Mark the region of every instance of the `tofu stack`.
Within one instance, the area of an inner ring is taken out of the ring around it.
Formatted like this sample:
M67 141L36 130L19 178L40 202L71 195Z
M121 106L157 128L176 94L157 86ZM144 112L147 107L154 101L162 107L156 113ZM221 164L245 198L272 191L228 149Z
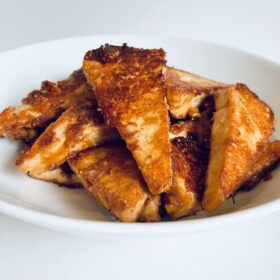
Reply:
M213 81L195 74L166 66L166 53L161 49L143 49L126 46L113 46L107 44L85 54L82 68L75 71L66 80L55 82L43 81L40 90L35 90L22 100L21 106L5 108L0 114L0 136L28 142L27 149L15 162L20 171L35 179L51 182L70 187L84 187L91 197L122 222L158 222L165 218L175 220L183 217L193 215L199 210L214 211L219 208L224 201L239 190L250 190L278 164L280 156L280 141L269 141L275 126L274 114L268 105L259 99L246 85L238 83L231 85Z

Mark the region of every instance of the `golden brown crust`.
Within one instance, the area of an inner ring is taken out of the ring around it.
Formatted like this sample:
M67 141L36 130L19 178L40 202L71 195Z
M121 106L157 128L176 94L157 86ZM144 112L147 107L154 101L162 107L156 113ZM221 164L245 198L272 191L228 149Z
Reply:
M168 215L173 219L177 219L181 217L191 215L198 211L201 207L201 201L204 190L204 183L208 161L210 146L210 140L212 120L214 109L214 103L213 96L208 96L202 103L197 118L173 124L170 129L170 134L172 141L173 182L173 184L170 190L165 196L165 208Z
M265 178L266 175L274 169L276 168L280 160L280 141L276 140L269 144L259 148L259 149L253 160L252 167L245 181L246 182L242 184L241 190L250 191L261 179Z
M189 116L194 116L198 112L198 108L206 97L213 94L218 90L226 87L227 85L207 79L203 77L184 71L168 67L164 73L164 76L166 81L167 87L167 100L169 107L169 111L172 117L176 119L183 119Z
M274 115L270 108L263 102L243 84L238 84L235 86L231 86L215 95L216 111L214 115L214 120L211 139L211 149L210 160L206 183L206 189L203 201L203 207L208 211L216 210L220 206L222 202L235 192L244 182L252 168L253 160L259 148L268 143L268 139L274 128Z
M32 91L27 97L22 100L22 105L18 107L7 107L0 115L0 136L17 139L23 139L28 140L36 137L37 133L36 129L46 127L51 121L55 119L64 111L74 104L75 104L81 99L90 99L94 103L94 96L90 87L87 82L81 69L73 72L68 79L54 83L48 81L42 82L41 89Z
M157 194L161 193L169 189L172 181L171 158L171 153L170 142L168 137L169 129L169 121L167 107L165 100L166 89L163 76L162 71L165 66L165 55L163 50L148 50L132 48L126 46L118 47L106 45L96 50L88 52L85 57L83 66L84 72L93 88L99 105L101 109L106 122L110 125L116 127L136 160L139 167L149 188L152 193Z
M168 215L173 219L177 219L183 216L194 214L200 207L200 203L203 191L204 180L206 172L208 160L208 150L193 140L188 139L181 137L179 137L172 140L172 151L173 173L174 174L173 181L173 185L170 190L165 196L165 208Z
M66 161L68 157L72 154L80 151L112 140L119 139L119 135L116 130L105 125L102 117L96 109L95 105L88 101L72 106L65 112L42 133L29 150L28 150L16 161L19 168L23 173L27 173L31 176L37 176L42 173L56 168Z
M235 87L235 90L233 86L231 87L233 91L230 95L230 102L232 103L236 102L235 92L237 91L242 100L241 101L244 108L243 109L247 111L250 116L249 118L257 125L262 135L262 138L258 146L260 146L263 144L267 144L268 139L271 135L274 129L275 125L275 117L273 112L271 108L244 84L238 83ZM240 119L240 124L245 124L249 128L248 117L244 116L245 117Z
M81 152L74 157L68 160L72 169L81 180L84 186L88 191L99 203L120 220L126 222L132 222L137 220L141 213L149 194L146 188L145 183L140 172L139 171L136 164L129 151L123 146L109 145L101 147L93 148Z
M170 134L172 141L173 176L173 185L170 190L165 196L165 208L168 215L173 219L177 219L181 217L191 215L200 209L201 200L206 172L208 161L211 130L211 121L214 109L214 103L213 96L208 96L201 104L197 117L186 121L173 124L170 129Z

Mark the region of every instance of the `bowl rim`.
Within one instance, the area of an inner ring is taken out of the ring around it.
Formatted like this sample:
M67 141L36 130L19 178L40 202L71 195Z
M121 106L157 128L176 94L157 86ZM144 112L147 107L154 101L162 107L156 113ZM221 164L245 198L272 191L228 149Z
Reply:
M0 212L14 218L25 221L32 224L54 229L59 231L70 232L108 235L133 235L137 236L158 235L156 236L203 232L226 227L232 225L265 216L280 209L280 199L276 199L274 200L251 208L245 209L210 217L205 217L197 219L171 221L167 221L151 223L143 223L139 222L135 223L127 223L107 221L85 220L81 219L64 217L46 213L14 205L8 202L0 201Z

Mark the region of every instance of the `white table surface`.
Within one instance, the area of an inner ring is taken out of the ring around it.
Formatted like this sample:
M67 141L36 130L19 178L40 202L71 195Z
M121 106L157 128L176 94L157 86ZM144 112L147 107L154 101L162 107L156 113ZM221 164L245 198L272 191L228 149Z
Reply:
M193 235L158 239L139 239L89 238L56 232L25 223L0 214L0 279L42 279L209 279L273 279L279 279L280 265L280 212L254 220L215 231ZM168 1L80 1L41 1L6 1L0 0L0 51L35 42L64 37L102 33L127 33L175 35L206 40L236 47L259 54L280 63L280 5L278 1Z

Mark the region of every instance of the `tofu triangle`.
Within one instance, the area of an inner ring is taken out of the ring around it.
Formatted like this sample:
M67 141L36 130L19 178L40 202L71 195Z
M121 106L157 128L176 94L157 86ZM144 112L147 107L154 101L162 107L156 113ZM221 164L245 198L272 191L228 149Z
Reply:
M215 211L221 204L225 200L235 192L244 182L248 177L254 161L254 157L258 154L259 149L268 144L269 137L274 129L274 115L270 108L243 84L237 84L217 92L214 97L216 110L214 117L211 135L211 148L209 165L207 170L206 187L203 202L203 208L209 211Z
M107 124L117 128L120 134L125 141L135 160L150 190L154 194L159 194L168 190L172 183L171 154L171 146L169 138L169 118L167 106L165 98L166 94L166 86L164 81L163 70L166 66L165 55L164 51L160 49L140 49L128 47L124 45L121 47L106 45L98 49L88 52L84 58L83 69L85 74L95 93L100 108Z

